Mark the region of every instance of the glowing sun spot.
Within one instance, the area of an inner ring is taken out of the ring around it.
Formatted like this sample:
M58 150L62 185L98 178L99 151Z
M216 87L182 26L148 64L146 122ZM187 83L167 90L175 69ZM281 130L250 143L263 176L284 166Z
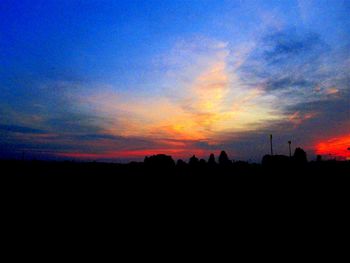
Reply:
M349 135L345 135L340 137L332 138L325 141L320 142L316 144L316 153L322 155L330 155L337 158L345 159L350 160L350 133Z

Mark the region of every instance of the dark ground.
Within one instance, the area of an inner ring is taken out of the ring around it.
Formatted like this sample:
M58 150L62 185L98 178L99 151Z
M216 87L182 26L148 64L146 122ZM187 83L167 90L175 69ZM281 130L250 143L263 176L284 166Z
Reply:
M166 251L170 248L181 251L186 247L192 251L195 243L210 245L211 249L217 244L222 249L242 248L250 256L257 252L249 251L251 244L255 243L261 248L267 246L269 250L262 249L261 254L269 251L277 257L277 251L285 251L284 258L294 254L295 246L310 251L311 243L335 240L335 235L341 234L346 239L350 194L350 162L312 162L301 164L290 163L261 165L237 162L226 165L201 165L191 166L159 165L140 163L123 164L26 161L1 161L1 212L3 229L10 232L9 236L17 242L19 236L26 237L25 242L31 243L40 230L42 241L60 238L75 247L75 239L67 238L75 235L80 239L98 242L93 236L103 236L103 240L111 245L106 237L121 241L122 247L131 248L128 244L152 245L153 239L157 239L157 247L152 247L159 256L159 249ZM169 246L166 240L171 240L179 246ZM294 245L287 246L286 240ZM131 255L135 255L136 251L130 251Z
M128 164L68 162L20 161L0 161L2 187L8 190L21 191L31 194L38 192L49 194L61 194L65 191L69 194L80 193L86 195L100 194L105 195L130 195L134 196L158 194L168 196L190 195L207 196L213 194L221 196L232 196L236 195L240 198L261 195L265 196L271 194L292 197L298 195L322 195L332 193L337 195L348 194L350 183L350 161L334 161L312 162L301 164L288 163L274 164L250 164L243 162L237 162L224 165L212 165L204 164L188 165L158 164L132 163Z

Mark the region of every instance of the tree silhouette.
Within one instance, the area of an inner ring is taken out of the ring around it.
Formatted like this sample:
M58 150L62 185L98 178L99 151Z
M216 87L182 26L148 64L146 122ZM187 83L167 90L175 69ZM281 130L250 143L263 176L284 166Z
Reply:
M219 156L219 164L222 165L227 165L231 163L231 162L228 157L228 156L225 151L221 151L221 152Z
M158 154L157 155L153 155L149 157L145 157L144 161L145 165L154 167L167 168L172 168L175 166L175 162L170 155Z
M192 166L197 166L199 164L199 160L194 154L189 160L189 165Z
M200 158L199 163L201 166L201 167L205 167L207 163L206 160L202 159L201 160Z
M211 153L208 160L208 164L211 166L216 165L216 162L215 157L213 153Z
M296 147L293 157L294 161L299 164L303 164L307 163L307 157L306 153L302 148L298 147L297 149Z
M289 156L291 159L291 141L288 141L289 149Z
M178 159L176 165L176 166L181 167L183 167L187 166L187 163L181 159Z

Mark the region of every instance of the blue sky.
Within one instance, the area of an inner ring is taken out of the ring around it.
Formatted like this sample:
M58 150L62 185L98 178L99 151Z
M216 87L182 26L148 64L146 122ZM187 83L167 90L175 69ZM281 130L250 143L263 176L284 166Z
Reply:
M286 142L290 139L298 146L306 148L311 156L317 153L338 155L347 158L347 153L320 151L317 145L338 139L345 145L350 137L349 112L350 18L350 1L166 1L0 1L0 143L2 156L21 156L22 152L41 158L68 158L122 160L142 159L143 155L161 152L184 158L194 153L204 157L225 148L232 158L259 160L268 150L266 139L271 132L276 135L276 152L287 154Z

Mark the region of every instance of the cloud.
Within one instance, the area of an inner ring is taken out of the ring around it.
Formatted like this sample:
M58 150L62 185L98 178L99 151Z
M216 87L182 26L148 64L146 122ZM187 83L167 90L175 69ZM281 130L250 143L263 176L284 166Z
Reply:
M317 52L323 52L326 47L318 34L312 32L308 32L298 31L295 29L290 29L288 30L282 30L265 36L263 40L264 44L263 57L270 63L287 63L287 60L292 60L298 57L303 56L311 56Z
M118 86L101 83L89 83L62 81L50 81L39 85L41 94L32 100L33 109L25 115L17 112L22 118L9 118L17 121L17 125L0 126L0 130L13 133L6 143L8 150L11 143L16 149L37 152L49 152L64 157L89 158L95 159L102 158L141 157L159 152L171 154L179 158L192 152L205 156L212 151L226 150L235 158L250 158L257 160L268 151L266 134L273 133L276 137L276 152L287 153L286 142L291 139L295 145L312 147L311 137L315 137L319 140L326 138L331 133L335 135L340 126L342 130L349 128L349 123L345 121L349 116L349 74L346 69L350 62L345 46L343 50L331 50L320 35L305 30L283 29L279 27L277 31L271 32L244 45L231 46L229 42L205 38L183 39L174 44L173 48L158 58L154 66L159 67L156 81L146 85L153 85L151 90L121 90Z
M1 125L0 123L0 131L14 133L32 134L42 134L46 133L46 131L38 129L33 129L35 128L21 126L13 125Z
M161 77L167 85L162 87L156 95L152 93L133 94L108 91L104 92L97 89L95 93L78 101L84 104L95 105L91 107L96 110L95 114L102 116L108 121L100 126L105 133L128 137L143 137L155 140L162 140L172 138L179 138L185 141L195 140L199 141L210 140L214 141L220 137L220 133L226 131L249 130L259 127L269 120L279 119L279 113L273 107L274 97L264 93L260 86L251 87L242 82L238 76L236 70L244 60L247 50L230 50L227 43L221 41L197 39L186 42L182 41L171 50L163 63L169 63L167 72ZM233 55L237 59L230 59Z
M292 74L289 76L285 75L275 79L270 78L265 81L264 85L264 89L267 90L271 90L286 89L290 88L297 89L301 89L310 87L314 87L316 85L313 81L307 80L299 76L296 76Z
M249 56L239 69L239 76L245 82L253 86L260 85L268 94L278 97L277 107L286 108L296 104L312 102L327 99L331 99L342 90L348 89L346 82L350 74L344 70L348 63L349 55L345 54L344 50L332 49L325 42L318 34L306 30L293 28L281 30L268 34L257 40L257 48L251 52Z
M222 146L232 150L236 155L256 158L268 152L266 134L274 133L278 139L277 144L281 146L276 151L287 154L286 142L291 139L294 143L307 149L312 153L315 149L316 141L331 136L341 135L349 130L350 102L350 90L349 73L346 69L349 64L349 49L346 45L341 48L331 48L321 36L313 32L295 28L293 29L279 29L274 32L269 32L264 36L258 38L235 72L235 78L239 80L242 87L249 87L257 91L258 102L249 97L248 102L256 102L252 105L261 105L264 97L268 106L272 105L276 112L267 112L267 116L276 116L276 118L267 120L262 125L251 125L252 129L245 129L245 131L234 130L222 132L220 142Z
M135 155L143 153L172 153L179 157L183 154L193 152L205 156L212 151L217 151L222 143L221 135L224 133L253 130L265 126L266 122L279 119L279 112L273 109L274 96L266 95L261 86L252 87L242 82L236 70L245 62L252 47L230 49L227 42L202 39L182 41L164 57L162 67L167 68L155 83L156 94L152 92L121 91L115 86L96 83L81 83L65 81L51 81L40 85L45 101L37 101L36 104L41 105L38 114L41 118L35 124L39 127L45 127L47 134L17 138L13 138L12 142L18 144L20 149L55 152L63 156L88 156L94 159L98 156L111 158L129 154ZM56 96L49 96L50 92Z

